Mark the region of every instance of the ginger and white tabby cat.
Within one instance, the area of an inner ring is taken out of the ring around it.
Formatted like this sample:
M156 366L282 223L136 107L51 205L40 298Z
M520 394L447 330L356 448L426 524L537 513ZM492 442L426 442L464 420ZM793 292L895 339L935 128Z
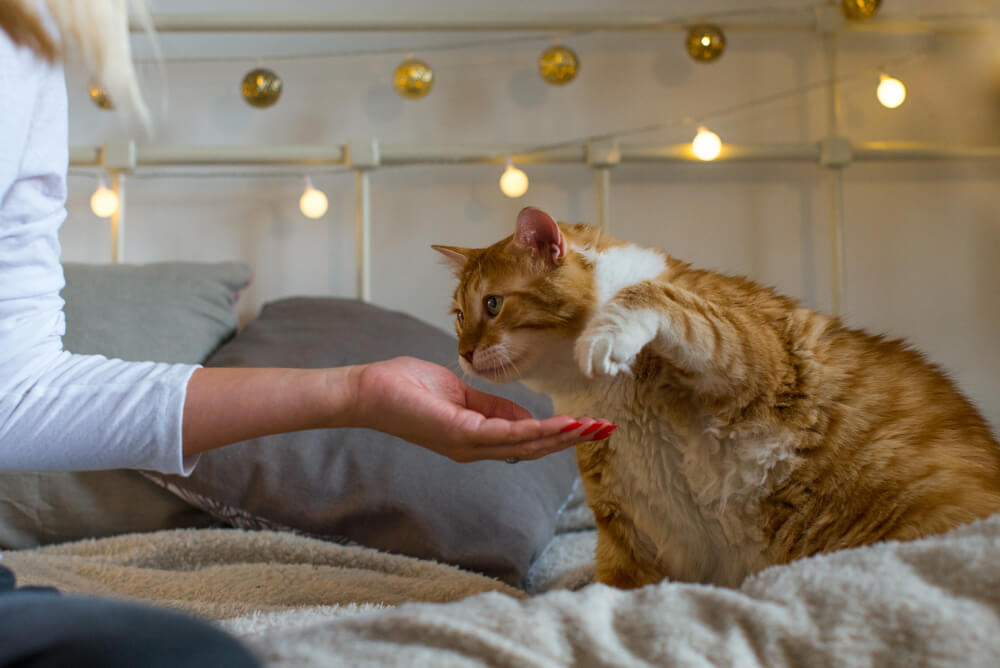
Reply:
M454 297L461 367L467 372L500 383L519 379L552 397L557 413L605 418L620 426L609 439L577 446L578 466L599 529L596 562L598 581L629 589L668 579L733 586L760 569L811 555L889 539L906 540L941 532L1000 510L1000 449L984 419L941 372L905 344L857 331L748 280L695 269L663 252L615 240L586 225L558 223L541 210L527 208L518 217L515 234L485 249L434 246L452 261L461 280Z

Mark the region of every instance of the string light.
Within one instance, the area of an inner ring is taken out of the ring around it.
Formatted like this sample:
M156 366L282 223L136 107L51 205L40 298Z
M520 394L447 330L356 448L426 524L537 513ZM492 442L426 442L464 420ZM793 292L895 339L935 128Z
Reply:
M547 82L554 85L565 85L576 78L579 68L579 58L573 50L561 45L557 44L547 49L539 56L538 67L541 77Z
M274 105L280 97L283 84L282 79L273 71L263 68L256 68L247 73L242 80L240 89L242 97L249 105L259 108L265 108Z
M499 184L502 191L506 196L513 198L518 198L524 195L528 188L529 184L528 178L525 172L513 165L512 161L508 157L505 170L500 178Z
M96 216L103 218L109 218L117 212L119 205L119 197L115 191L107 187L105 180L101 176L97 188L90 198L90 203L91 209Z
M114 105L106 88L97 83L92 81L89 87L89 94L91 99L97 107L103 110L109 111L114 109Z
M326 212L328 208L328 197L320 190L315 188L312 183L310 177L305 177L305 188L299 202L301 212L307 217L313 219L317 219L323 216Z
M705 126L700 126L697 133L692 142L692 150L696 157L704 161L710 161L714 160L720 155L722 146L721 140L717 134L709 130Z
M848 75L837 76L832 80L814 81L730 107L717 109L701 114L702 118L728 115L826 87L833 83L843 83L858 80L870 79L872 67L868 66ZM532 154L572 145L584 140L620 137L691 124L692 118L683 118L670 121L616 130L602 135L596 135L522 148L519 153ZM701 160L710 161L721 155L722 143L718 135L701 126L692 143L692 153ZM508 157L507 166L500 180L501 188L506 195L514 198L522 196L528 190L528 179L525 173L514 166ZM117 194L101 185L91 198L91 206L96 215L111 216L118 207ZM165 172L161 174L136 174L137 177L164 178L191 178L202 179L209 175L224 178L239 178L265 175L257 172L242 172L183 174ZM315 217L324 215L328 204L325 194L314 188L316 195L307 198L311 185L307 180L307 187L300 200L300 207L306 216L306 202L322 201L321 210ZM285 59L335 57L360 54L354 52L334 54L307 54L277 57ZM926 57L928 50L889 63L894 66L912 62L916 59ZM883 79L891 79L890 87L897 83L902 98L895 106L900 105L905 97L905 87L896 79L883 75ZM208 61L245 60L244 56L228 58L196 58L187 60ZM443 50L483 45L478 42L459 45L448 45L436 48ZM699 41L703 47L711 45L711 37L703 36ZM397 70L408 64L422 62L408 59ZM538 38L530 37L504 41L525 41ZM268 177L284 176L284 173L267 173ZM280 78L274 75L278 82L278 93L280 96ZM416 97L427 95L429 84L425 91ZM429 82L433 81L434 72L430 72ZM480 162L483 158L477 157L471 162ZM501 155L493 154L489 159L495 159ZM336 171L351 171L340 168Z
M882 0L842 0L842 10L845 17L850 20L864 20L871 19L877 13Z
M428 64L420 60L412 58L406 58L396 69L393 76L393 85L397 92L406 99L419 99L424 97L430 92L434 82L434 72Z
M885 74L880 74L880 81L876 92L879 102L884 106L891 109L897 108L905 101L906 95L906 90L904 85L900 80Z

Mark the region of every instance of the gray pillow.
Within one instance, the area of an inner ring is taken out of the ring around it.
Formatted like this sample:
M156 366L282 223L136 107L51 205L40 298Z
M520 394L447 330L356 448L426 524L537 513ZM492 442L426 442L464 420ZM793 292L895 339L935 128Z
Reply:
M252 279L249 266L239 263L200 264L192 263L162 263L146 265L64 265L66 286L62 293L67 321L64 347L74 353L96 354L136 361L200 363L236 330L235 300ZM0 549L22 549L53 543L132 532L207 525L215 520L132 471L13 473L0 474Z
M246 264L234 262L210 264L170 262L144 265L91 265L67 263L63 266L67 283L61 295L65 301L66 333L63 339L64 348L74 353L99 354L131 361L151 361L177 363L201 363L224 341L234 334L238 324L235 303L240 293L251 282L251 270Z
M152 474L176 493L231 524L245 528L284 528L336 541L350 541L382 550L446 562L518 585L533 560L552 537L557 510L570 491L577 470L572 450L535 461L511 465L501 462L458 463L382 433L358 429L306 431L256 439L204 454L190 478ZM409 316L351 300L324 298L293 298L266 304L259 317L209 359L207 366L245 366L326 367L375 361L408 354L455 368L456 344L452 337ZM551 415L550 400L516 384L498 386L472 381L480 389L511 398L539 417Z
M26 549L42 545L135 532L143 532L174 528L208 526L217 523L212 517L157 486L133 470L75 472L32 472L0 474L0 550Z

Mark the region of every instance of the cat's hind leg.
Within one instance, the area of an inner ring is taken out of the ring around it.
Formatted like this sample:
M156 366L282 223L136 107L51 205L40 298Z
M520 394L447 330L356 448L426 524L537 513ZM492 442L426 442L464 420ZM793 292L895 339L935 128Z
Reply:
M618 506L614 503L599 497L590 503L598 530L595 554L595 572L597 581L610 586L623 589L632 589L659 582L667 575L655 569L652 563L638 553L645 549L655 552L655 548L646 541L636 530L630 519L622 515Z
M660 582L665 576L655 572L636 558L628 543L615 536L614 531L599 526L595 556L595 573L597 582L621 589L633 589Z

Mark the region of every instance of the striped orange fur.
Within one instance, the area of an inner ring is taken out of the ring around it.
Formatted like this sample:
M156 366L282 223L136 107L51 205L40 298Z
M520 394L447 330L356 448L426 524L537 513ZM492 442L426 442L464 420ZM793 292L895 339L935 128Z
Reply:
M551 396L559 413L607 418L620 425L610 439L577 446L577 460L588 499L598 524L597 575L602 583L629 588L669 579L734 586L759 569L815 554L887 540L906 540L939 533L1000 510L1000 448L983 417L941 371L908 345L853 329L748 280L697 269L656 249L643 249L609 237L586 225L558 223L537 209L527 209L519 216L515 234L483 250L435 246L453 262L459 281L453 303L463 370L499 383L518 379Z

